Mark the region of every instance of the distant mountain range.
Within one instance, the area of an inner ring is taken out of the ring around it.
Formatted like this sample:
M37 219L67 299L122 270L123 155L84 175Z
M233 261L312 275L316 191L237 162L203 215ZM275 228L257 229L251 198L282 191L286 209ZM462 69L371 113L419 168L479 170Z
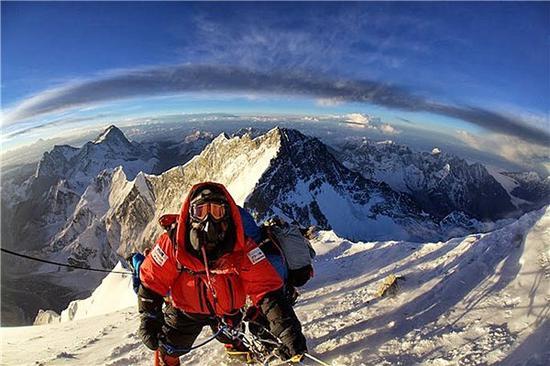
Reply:
M350 142L333 150L319 140L291 129L275 128L267 132L246 128L230 136L223 134L215 137L209 132L197 131L183 138L180 142L139 144L128 140L116 126L110 126L97 138L77 148L61 144L44 154L34 174L23 183L3 182L2 193L4 214L2 235L3 245L40 256L80 266L112 268L120 258L135 250L152 245L160 231L155 219L163 213L178 212L187 192L193 184L203 181L216 181L225 184L238 204L247 208L259 222L276 214L306 227L312 225L331 230L344 237L356 240L441 240L494 226L483 222L503 218L544 201L550 192L550 181L538 178L531 173L501 173L496 179L480 164L469 164L456 157L439 153L416 153L404 146L391 143ZM61 280L54 266L34 267L60 285L75 290L98 283L99 277L94 277L86 284ZM10 271L21 274L29 269L14 264Z
M506 217L516 209L509 194L487 170L484 166L478 163L468 164L465 160L436 150L431 153L421 152L414 152L406 146L396 144L390 141L377 143L366 140L355 143L348 143L342 146L339 155L344 165L370 179L386 183L397 191L409 194L413 199L423 210L439 220L456 211L460 211L473 218L480 220L493 220Z

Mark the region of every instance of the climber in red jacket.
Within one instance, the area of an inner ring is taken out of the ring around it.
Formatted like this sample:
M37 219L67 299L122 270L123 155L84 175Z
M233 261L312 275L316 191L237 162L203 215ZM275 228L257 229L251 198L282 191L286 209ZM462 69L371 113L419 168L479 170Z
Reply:
M139 335L146 346L155 351L155 365L180 365L179 356L187 353L204 326L208 325L215 329L223 324L237 324L240 320L241 309L245 304L247 295L268 320L271 332L278 337L283 345L277 352L285 359L298 359L307 351L306 342L301 330L301 325L283 291L283 282L260 248L249 238L245 238L239 210L232 198L223 185L208 182L195 185L189 192L179 215L171 215L173 223L170 230L160 236L155 246L142 263L140 269L141 286L138 291L138 304L141 320ZM170 295L170 300L163 311L163 297ZM230 340L219 339L230 344Z

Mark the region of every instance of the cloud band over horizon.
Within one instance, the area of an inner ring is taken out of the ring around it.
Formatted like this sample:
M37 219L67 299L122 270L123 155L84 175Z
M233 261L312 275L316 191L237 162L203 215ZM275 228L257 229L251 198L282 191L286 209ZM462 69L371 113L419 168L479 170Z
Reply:
M370 104L412 112L427 112L468 122L491 131L517 137L527 142L547 146L550 141L550 134L518 118L513 118L481 107L453 105L426 99L398 86L394 86L371 80L339 80L308 73L294 72L281 73L277 72L266 73L244 68L210 65L180 65L121 71L94 80L82 81L47 90L25 100L3 114L2 126L12 125L23 120L69 109L98 103L147 96L169 95L190 92L252 92L276 95L292 95L316 98L331 99Z

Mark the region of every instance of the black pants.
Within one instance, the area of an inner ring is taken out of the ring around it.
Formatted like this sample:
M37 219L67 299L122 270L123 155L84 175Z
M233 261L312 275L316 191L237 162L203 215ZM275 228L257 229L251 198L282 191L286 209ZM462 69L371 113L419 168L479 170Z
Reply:
M202 330L204 326L210 326L214 333L218 331L218 321L214 317L202 314L188 314L181 311L171 305L167 305L164 310L164 325L162 329L164 338L162 340L170 350L161 348L162 353L168 353L173 356L180 356L187 353ZM222 343L232 343L232 340L223 335L220 335L215 338Z

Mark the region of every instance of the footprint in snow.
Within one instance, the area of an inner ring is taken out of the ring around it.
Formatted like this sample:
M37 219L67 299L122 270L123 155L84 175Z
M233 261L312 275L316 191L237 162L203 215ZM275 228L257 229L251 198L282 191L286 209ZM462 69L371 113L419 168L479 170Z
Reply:
M106 363L105 366L131 366L135 365L141 361L143 360L140 358L134 355L134 356L127 357L116 360L109 363Z
M83 344L76 350L81 350L87 348L87 347L96 343L99 341L99 338L95 337L94 338L88 339L83 342Z
M140 341L135 343L130 343L121 345L113 348L111 352L110 359L114 359L119 357L129 352L134 349L140 345Z

